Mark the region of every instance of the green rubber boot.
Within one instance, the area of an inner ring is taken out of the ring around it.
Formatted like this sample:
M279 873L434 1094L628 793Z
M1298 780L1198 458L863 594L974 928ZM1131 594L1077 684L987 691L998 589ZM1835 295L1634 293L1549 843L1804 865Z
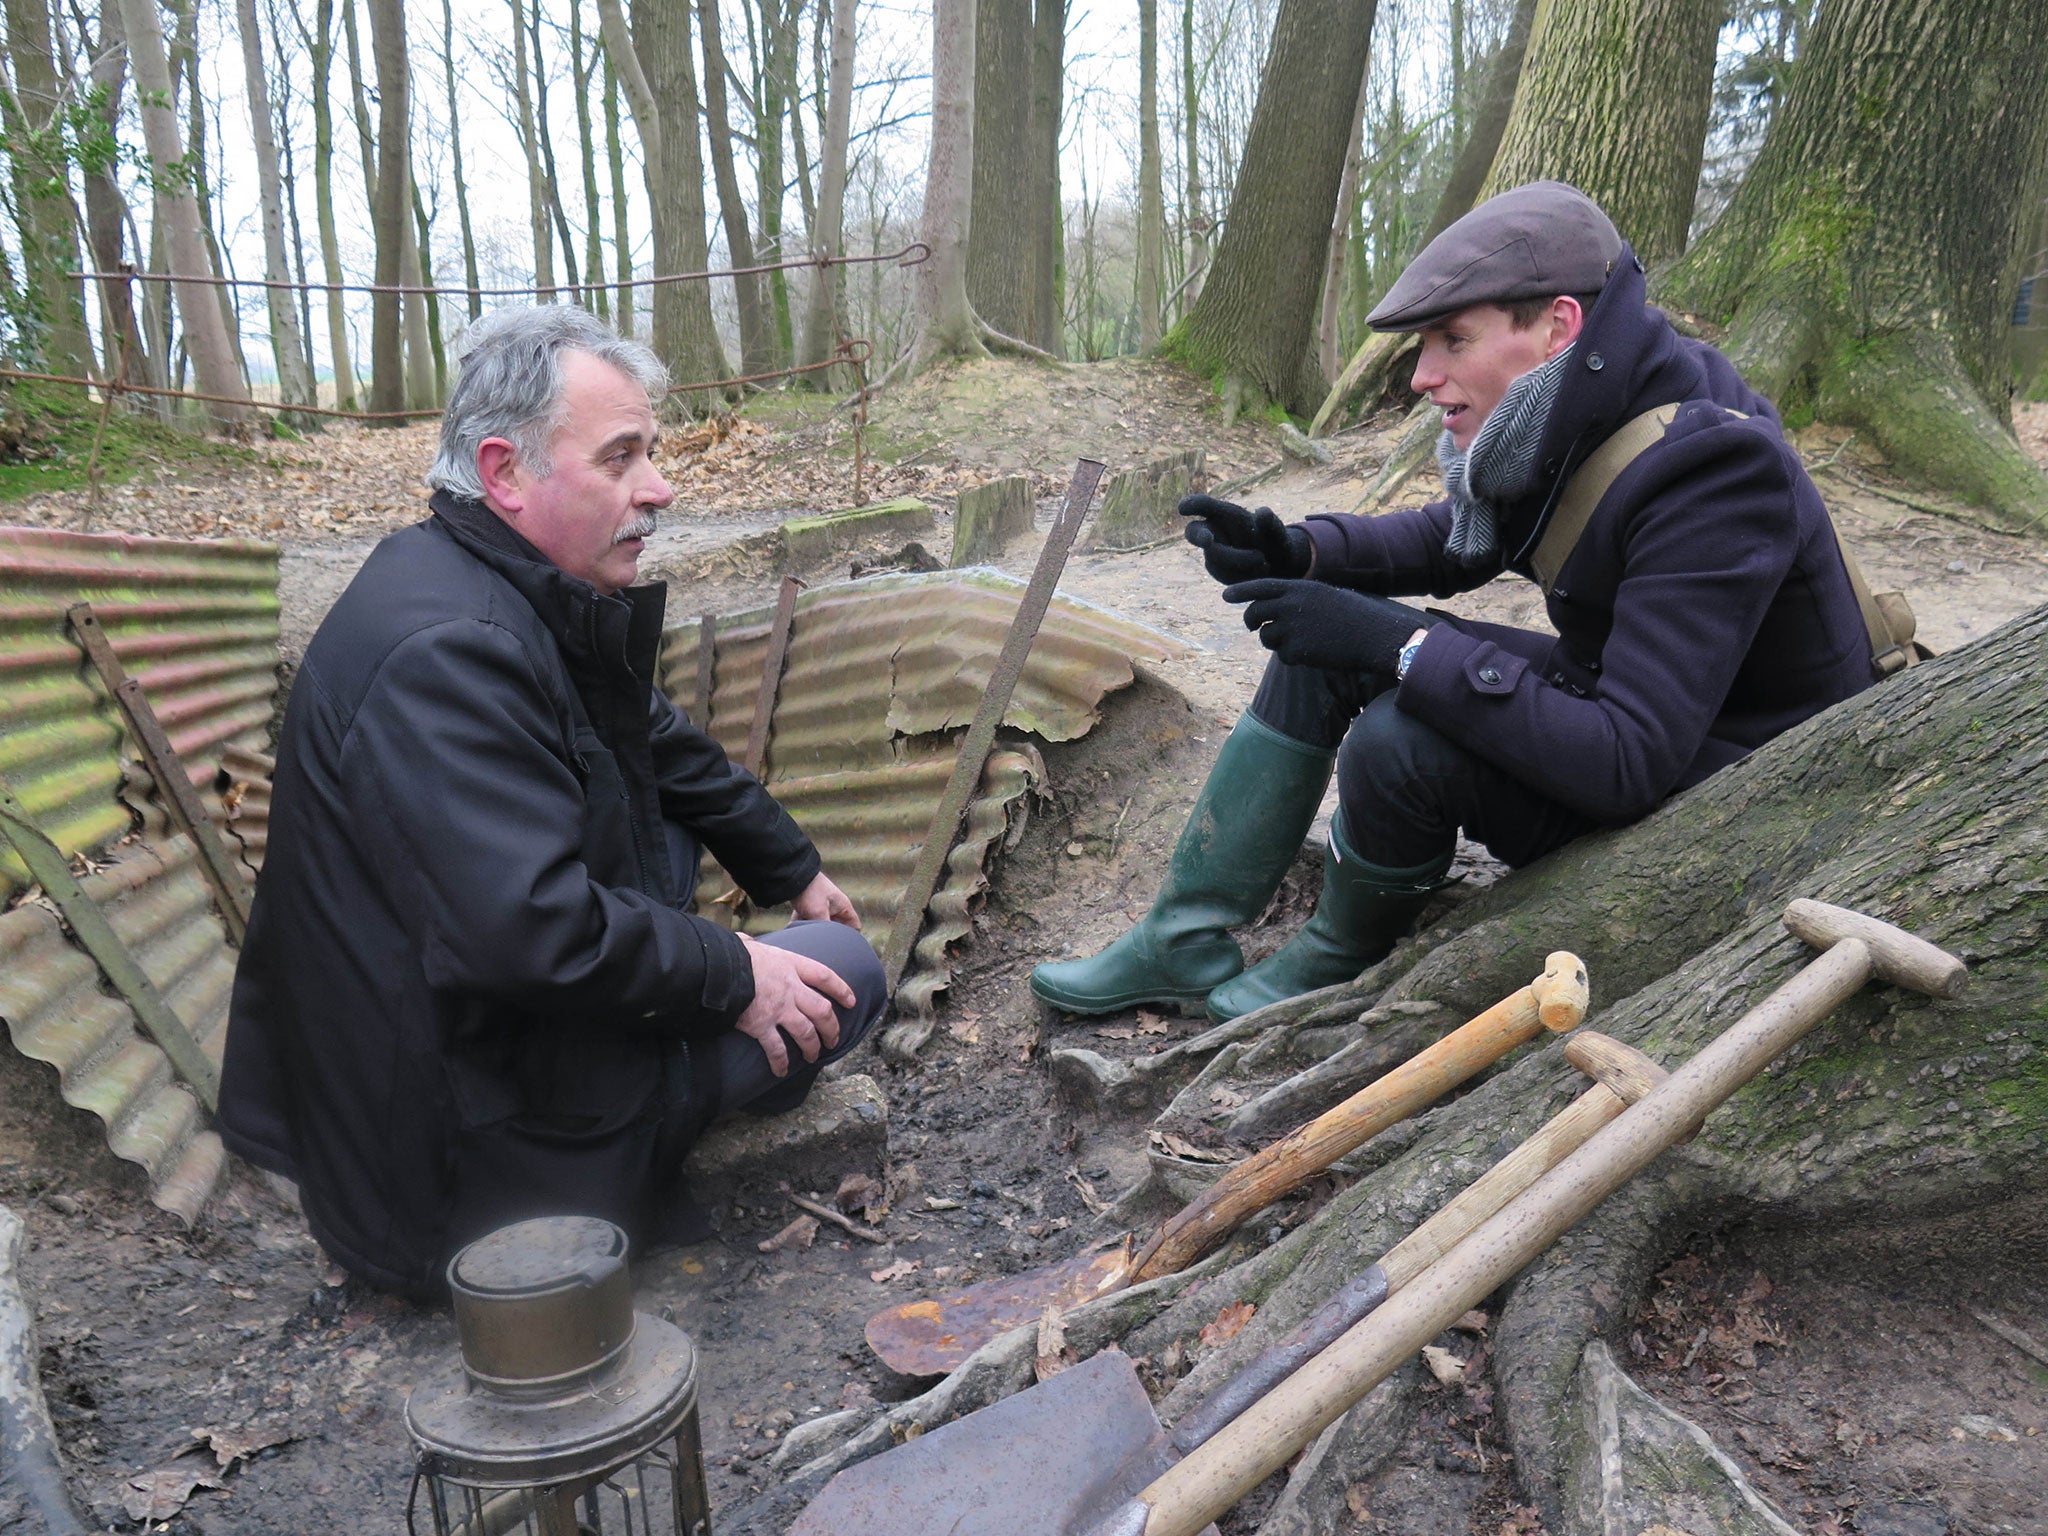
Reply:
M1216 759L1173 854L1162 886L1149 913L1107 949L1094 957L1041 964L1030 974L1032 992L1055 1007L1075 1014L1103 1014L1145 1003L1200 1004L1214 987L1243 970L1243 954L1227 929L1253 920L1269 902L1300 849L1330 777L1336 752L1282 735L1247 713L1241 717Z
M1344 841L1341 813L1333 818L1321 897L1308 922L1280 950L1209 993L1206 1010L1217 1022L1227 1021L1278 1001L1351 980L1390 951L1439 884L1450 863L1450 855L1411 869L1388 869L1367 863Z

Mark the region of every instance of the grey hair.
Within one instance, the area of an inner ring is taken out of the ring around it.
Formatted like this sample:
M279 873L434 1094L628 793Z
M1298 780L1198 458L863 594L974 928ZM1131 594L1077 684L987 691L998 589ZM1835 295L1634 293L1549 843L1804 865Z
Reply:
M587 353L619 369L642 386L655 406L667 396L669 371L646 345L623 337L585 310L567 303L499 308L470 325L461 341L461 372L444 413L437 456L425 476L428 485L466 499L483 500L485 492L477 466L477 450L487 438L504 438L514 445L523 464L542 479L552 473L551 441L561 422L564 386L561 356L570 350Z

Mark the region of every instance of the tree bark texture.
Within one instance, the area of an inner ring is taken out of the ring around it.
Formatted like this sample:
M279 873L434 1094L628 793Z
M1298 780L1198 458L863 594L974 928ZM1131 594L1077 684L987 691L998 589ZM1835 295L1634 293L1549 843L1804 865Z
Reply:
M1031 331L1038 244L1032 221L1044 212L1019 193L1032 184L1033 146L1030 134L1033 48L1033 0L975 0L971 235L967 260L967 295L976 313L998 332L1027 340Z
M634 334L635 289L631 286L634 268L630 230L621 128L618 80L608 43L603 48L604 105L607 155L611 189L613 218L614 268L618 283L615 311L617 327L621 334L629 337Z
M831 0L831 51L822 144L818 218L812 244L814 256L831 259L845 255L844 208L856 42L856 0ZM822 362L835 347L843 326L844 267L815 269L811 278L801 361L808 364ZM845 370L832 368L809 376L821 388L831 387L832 376Z
M529 231L534 253L535 286L545 290L555 285L551 233L548 221L546 181L541 163L527 48L528 30L523 0L509 0L513 30L515 98L519 138L527 169ZM556 295L542 294L539 302L555 302Z
M976 36L977 0L934 0L932 99L932 124L921 234L932 255L917 268L919 331L908 363L913 372L941 355L984 355L967 284L975 150Z
M1282 0L1223 234L1201 296L1170 338L1167 349L1223 390L1227 413L1277 403L1304 417L1314 412L1326 389L1313 349L1329 234L1359 89L1368 57L1376 0Z
M1930 7L1907 0L1846 0L1822 9L1760 155L1725 212L1661 284L1662 297L1731 326L1724 348L1756 388L1774 397L1795 421L1808 412L1858 428L1900 465L1975 502L1987 520L2015 532L2048 532L2048 484L2009 433L2010 323L2017 275L2013 259L2029 190L2048 151L2048 35L2031 0L1994 0L1966 7Z
M1140 351L1155 352L1162 338L1161 321L1164 217L1160 138L1158 121L1157 56L1158 49L1157 0L1139 0L1140 40L1138 249L1137 254L1137 304Z
M1199 92L1194 23L1197 0L1183 0L1181 17L1182 125L1185 180L1183 218L1187 247L1186 258L1185 301L1191 305L1197 297L1209 256L1208 236L1209 224L1204 209L1199 133Z
M1036 259L1029 327L1021 337L1054 357L1063 355L1061 338L1064 277L1064 210L1061 195L1059 153L1063 106L1064 52L1067 13L1066 0L1035 0L1032 90L1028 133L1035 148L1026 211L1036 238Z
M408 155L409 113L409 79L402 0L369 0L372 60L378 89L377 176L372 219L375 248L375 283L393 290L405 279L404 253L411 222ZM403 349L403 307L399 293L387 291L372 296L372 374L369 409L376 412L400 412L408 405Z
M1472 208L1495 160L1515 101L1538 0L1517 0L1505 39L1486 64L1476 106L1470 108L1471 126L1461 145L1430 222L1420 239L1422 247Z
M1585 1454L1579 1374L1601 1336L1626 1329L1656 1268L1694 1232L1748 1223L1793 1244L1830 1227L1847 1233L1989 1209L2037 1187L2048 1126L2048 805L2036 788L2048 771L2048 710L2036 681L2048 667L2048 607L1812 719L1631 827L1592 834L1470 899L1354 982L1249 1015L1180 1048L1125 1064L1133 1076L1166 1056L1178 1082L1202 1053L1214 1053L1155 1123L1188 1139L1269 1140L1524 984L1562 947L1585 959L1595 1001L1589 1024L1675 1069L1814 958L1779 922L1789 900L1807 895L1876 916L1929 939L1970 964L1968 990L1952 1002L1881 984L1866 987L1707 1118L1698 1138L1665 1154L1514 1279L1490 1343L1520 1489L1555 1536L1602 1536L1608 1527L1565 1499L1572 1463ZM1586 1086L1547 1039L1514 1053L1479 1087L1381 1135L1338 1166L1355 1180L1272 1247L1249 1235L1195 1269L1082 1307L1063 1318L1068 1345L1084 1356L1111 1342L1156 1362L1175 1344L1197 1363L1160 1406L1168 1424L1413 1229ZM999 1338L924 1396L893 1407L824 1448L793 1484L799 1498L844 1464L1031 1383L1036 1328ZM1199 1331L1239 1300L1257 1305L1251 1324L1223 1347L1204 1348ZM1286 1532L1317 1468L1306 1456L1261 1532ZM1391 1456L1413 1416L1393 1384L1368 1413L1396 1415L1377 1457ZM1153 1153L1159 1179L1214 1179L1220 1169ZM1259 1114L1303 1081L1282 1119Z
M602 319L610 320L611 294L603 281L603 235L597 167L596 141L590 104L590 89L596 69L597 44L586 50L578 6L570 6L571 81L575 99L586 220L584 276L587 301Z
M145 343L130 284L108 280L100 289L106 376L163 387L162 360ZM116 272L124 261L125 237L132 217L112 165L87 170L83 178L89 241L98 271ZM125 40L118 5L105 5L100 13L98 43L91 50L93 84L102 92L100 128L111 140L117 133L128 66ZM141 407L167 420L170 402L157 397Z
M307 47L311 72L310 93L314 125L314 169L316 217L323 268L328 285L338 285L345 279L340 258L333 194L334 143L332 97L330 86L335 21L333 0L318 0L313 34L301 33ZM326 311L336 408L355 411L357 402L344 296L337 286L327 288Z
M283 188L265 70L262 34L254 0L237 0L236 13L243 57L245 82L259 182L259 198L265 255L265 276L271 283L290 283L292 276L286 244ZM292 291L284 286L266 289L273 352L283 403L307 405L316 403L312 370Z
M783 210L787 187L784 168L783 135L795 98L795 70L798 41L797 21L803 0L757 0L761 27L761 55L756 106L757 210L760 233L759 249L763 262L778 263L787 258L783 234ZM794 336L786 272L765 273L765 292L778 362L794 355Z
M722 43L718 0L698 0L698 16L704 63L703 81L708 141L731 267L746 268L755 265L757 259L735 166L726 89L726 61ZM743 373L763 372L774 367L774 350L761 274L735 276L733 280Z
M212 275L203 226L191 176L181 171L186 157L173 104L172 77L153 0L119 0L155 187L155 225L164 231L171 272L185 279ZM186 281L175 284L178 307L183 317L186 348L200 392L238 400L249 399L214 287L206 283ZM238 431L248 426L249 412L235 405L211 405L208 414L223 429Z
M1340 308L1347 266L1347 252L1363 157L1363 131L1370 83L1369 76L1361 80L1343 172L1328 238L1328 249L1321 298L1317 347L1318 364L1325 380L1333 384L1341 374L1345 360L1341 351Z
M699 131L699 100L692 57L689 0L636 0L632 12L633 42L654 100L661 104L662 143L660 179L650 163L648 187L654 222L656 275L701 272L709 267L703 192L703 167ZM714 323L707 284L697 281L663 284L653 290L653 346L678 383L719 379L727 374L725 357Z
M1717 37L1725 9L1722 0L1544 0L1537 6L1511 113L1481 198L1545 177L1577 185L1602 206L1647 264L1665 260L1683 251L1695 197L1711 103Z
M78 248L68 182L69 152L64 112L67 94L54 50L46 0L4 0L8 58L13 79L7 127L16 176L18 224L29 296L38 327L37 352L51 371L87 377L93 354L85 320L83 284L65 274L77 271Z

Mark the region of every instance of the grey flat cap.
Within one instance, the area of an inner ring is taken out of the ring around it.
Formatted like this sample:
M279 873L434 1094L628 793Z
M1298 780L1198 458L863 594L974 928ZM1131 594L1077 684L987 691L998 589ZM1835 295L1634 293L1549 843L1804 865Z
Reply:
M1366 322L1379 331L1415 331L1477 303L1503 304L1527 298L1598 292L1606 281L1622 249L1621 237L1608 217L1587 195L1563 182L1546 180L1529 183L1489 199L1445 229L1411 262Z

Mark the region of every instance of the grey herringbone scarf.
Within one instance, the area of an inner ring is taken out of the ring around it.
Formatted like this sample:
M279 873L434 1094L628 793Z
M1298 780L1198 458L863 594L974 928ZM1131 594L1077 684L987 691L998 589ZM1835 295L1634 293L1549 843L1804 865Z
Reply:
M1497 509L1533 488L1540 439L1557 397L1574 344L1514 381L1482 424L1469 450L1459 453L1448 429L1440 435L1436 455L1453 511L1445 552L1460 565L1477 568L1498 558Z

